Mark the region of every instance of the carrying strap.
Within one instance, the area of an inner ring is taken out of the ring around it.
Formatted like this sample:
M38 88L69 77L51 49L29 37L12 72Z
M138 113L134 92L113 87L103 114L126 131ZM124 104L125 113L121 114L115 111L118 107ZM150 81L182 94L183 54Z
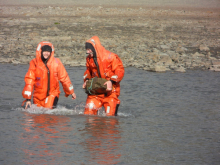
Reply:
M93 58L95 64L96 64L99 77L101 78L100 70L99 69L99 65L96 57Z
M92 88L93 80L94 79L93 77L89 88L88 89L89 94L93 95L92 94L91 92Z

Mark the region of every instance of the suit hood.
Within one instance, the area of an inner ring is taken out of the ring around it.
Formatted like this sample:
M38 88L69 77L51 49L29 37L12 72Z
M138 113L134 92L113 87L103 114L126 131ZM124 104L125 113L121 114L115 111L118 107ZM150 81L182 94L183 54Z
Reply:
M96 55L97 63L98 63L97 68L99 71L97 72L99 72L101 77L103 78L105 77L103 68L103 64L102 62L104 57L103 56L106 51L106 50L101 44L98 36L94 36L85 42L89 43L92 44L92 45L94 48L96 52L95 51Z
M47 45L51 47L52 49L52 50L49 61L50 61L50 58L51 60L54 56L54 48L53 44L47 41L43 41L39 43L36 50L36 59L39 60L41 59L41 52L42 52L41 48L45 45Z
M92 44L92 45L94 48L96 52L96 57L100 59L101 60L103 52L105 49L101 44L101 43L98 36L94 36L85 42L89 43Z

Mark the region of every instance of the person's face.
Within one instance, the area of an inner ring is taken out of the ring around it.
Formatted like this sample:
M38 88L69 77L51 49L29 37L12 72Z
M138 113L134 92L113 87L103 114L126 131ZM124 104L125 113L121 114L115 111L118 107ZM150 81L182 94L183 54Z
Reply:
M86 49L86 53L90 55L92 57L93 57L93 53L91 49Z
M46 59L48 59L49 55L50 57L50 52L48 51L44 51L43 53L43 57Z

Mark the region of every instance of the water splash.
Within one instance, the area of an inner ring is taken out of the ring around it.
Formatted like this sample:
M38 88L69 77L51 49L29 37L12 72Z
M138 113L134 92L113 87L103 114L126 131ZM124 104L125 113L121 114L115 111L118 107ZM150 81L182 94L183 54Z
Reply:
M84 114L85 104L83 103L79 103L81 104L74 106L76 107L69 105L65 106L61 105L58 105L55 109L51 109L42 107L39 107L34 104L29 108L25 109L22 107L12 108L12 110L16 110L30 113L31 114L44 114L61 115L79 115ZM99 109L98 112L97 116L104 117L106 117L106 114L104 109L103 107ZM135 117L131 114L122 112L119 112L117 116L120 117ZM116 117L114 116L107 116L110 117Z
M127 113L118 112L118 116L123 117L136 117L134 115Z
M85 107L82 103L79 105L75 106L75 108L73 109L69 109L64 106L60 105L55 108L56 109L52 109L41 107L39 107L34 104L29 108L25 109L21 107L14 110L18 110L26 112L33 114L45 114L62 115L76 115L83 114L84 110L84 106Z

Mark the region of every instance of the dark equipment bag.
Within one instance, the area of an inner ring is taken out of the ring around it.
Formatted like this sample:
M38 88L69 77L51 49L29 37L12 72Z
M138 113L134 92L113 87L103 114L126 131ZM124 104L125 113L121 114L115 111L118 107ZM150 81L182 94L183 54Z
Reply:
M108 81L107 79L95 77L87 81L85 89L85 93L92 95L96 95L105 94L109 91L106 91L107 87L107 85L103 85L104 83Z

